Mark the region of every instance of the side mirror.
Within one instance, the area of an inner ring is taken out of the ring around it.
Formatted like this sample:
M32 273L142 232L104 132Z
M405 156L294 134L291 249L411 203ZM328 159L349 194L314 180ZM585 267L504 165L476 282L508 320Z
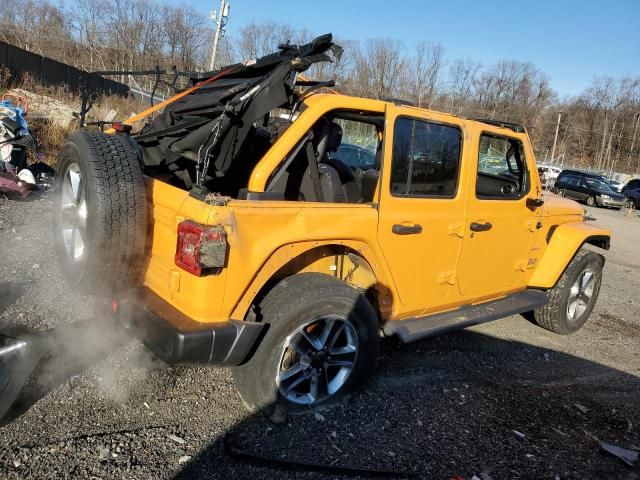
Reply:
M536 208L540 207L544 204L544 200L540 198L527 198L526 201L526 206L532 210Z

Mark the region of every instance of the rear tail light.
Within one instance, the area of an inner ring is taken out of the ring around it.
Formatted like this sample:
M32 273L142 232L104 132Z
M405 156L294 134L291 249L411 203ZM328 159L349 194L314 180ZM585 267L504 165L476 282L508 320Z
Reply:
M227 251L227 243L226 234L222 226L204 226L191 221L183 221L178 226L177 250L175 257L175 264L182 269L197 276L201 276L211 273L215 273L225 266Z

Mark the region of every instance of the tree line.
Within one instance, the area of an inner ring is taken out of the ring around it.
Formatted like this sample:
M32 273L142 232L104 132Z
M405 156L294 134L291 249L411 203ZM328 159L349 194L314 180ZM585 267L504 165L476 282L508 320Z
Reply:
M358 41L336 38L336 42L345 48L340 62L315 65L308 76L320 79L335 79L340 92L376 98L397 98L411 101L419 106L475 118L501 119L525 124L530 134L539 161L551 158L558 116L562 111L555 153L556 159L564 159L565 164L608 171L640 172L640 77L615 78L606 76L593 79L591 86L573 97L561 96L551 88L549 77L534 65L525 61L505 59L486 66L470 58L458 59L448 58L445 45L435 42L424 41L409 49L398 39L374 38ZM0 39L18 46L86 70L147 70L159 65L163 69L176 68L183 71L203 71L208 66L213 36L213 22L188 4L171 5L153 0L72 0L63 6L52 0L25 0L21 2L10 2L0 10ZM312 39L315 32L276 22L248 23L221 41L216 61L217 66L258 57L273 51L282 43L301 43Z

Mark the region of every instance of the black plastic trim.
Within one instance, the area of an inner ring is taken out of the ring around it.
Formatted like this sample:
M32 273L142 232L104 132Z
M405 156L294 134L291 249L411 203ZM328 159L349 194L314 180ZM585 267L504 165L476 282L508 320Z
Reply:
M235 320L216 323L207 323L197 322L177 310L147 288L128 292L118 299L119 311L118 316L125 325L130 328L136 337L160 359L171 365L204 365L231 366L243 363L261 336L267 324Z
M588 237L583 244L587 243L606 250L610 250L610 237L605 235L596 235Z
M389 321L384 326L384 334L389 335L397 335L402 342L406 343L428 337L496 320L516 314L527 312L546 305L548 301L547 295L544 291L533 289L528 289L500 299L476 305L464 306L455 310L442 313L396 321Z

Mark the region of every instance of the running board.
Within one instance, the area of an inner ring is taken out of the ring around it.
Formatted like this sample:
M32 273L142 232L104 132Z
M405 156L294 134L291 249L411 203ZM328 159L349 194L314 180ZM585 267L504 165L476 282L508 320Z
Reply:
M544 291L529 289L497 300L475 305L465 306L452 311L420 317L409 318L405 320L389 321L383 326L385 335L397 335L403 343L407 343L427 337L484 323L517 314L523 313L546 305L549 299Z

